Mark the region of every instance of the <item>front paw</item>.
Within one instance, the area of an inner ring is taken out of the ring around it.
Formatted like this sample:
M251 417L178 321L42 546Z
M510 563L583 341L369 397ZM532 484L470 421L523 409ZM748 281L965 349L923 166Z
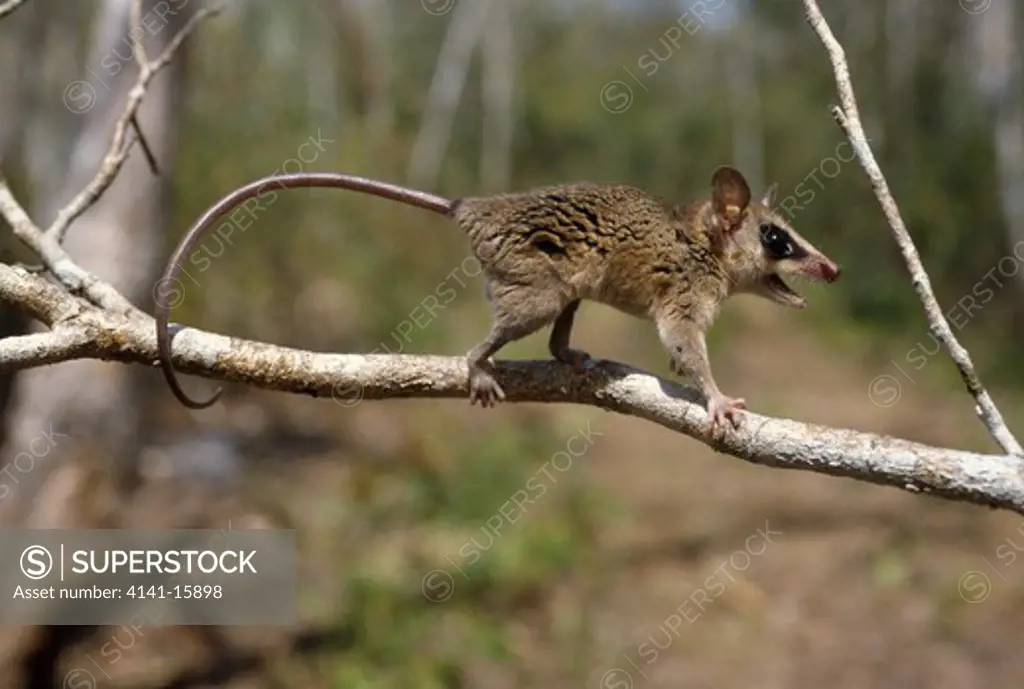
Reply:
M733 398L718 394L708 399L707 406L707 411L712 423L712 427L724 426L727 421L731 424L733 428L738 428L741 421L739 412L745 409L745 400L742 398Z
M506 399L505 393L492 374L480 368L475 367L470 369L469 382L469 400L471 406L478 404L484 408L493 407Z

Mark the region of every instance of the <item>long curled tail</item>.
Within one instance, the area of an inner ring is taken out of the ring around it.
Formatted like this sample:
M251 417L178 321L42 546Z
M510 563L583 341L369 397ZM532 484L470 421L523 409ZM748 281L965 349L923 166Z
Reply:
M312 187L344 189L374 195L449 216L457 204L457 200L451 200L437 195L362 177L339 173L299 173L265 177L234 190L209 207L192 225L176 247L154 291L156 330L159 359L163 374L173 394L182 404L192 409L202 409L213 405L220 397L223 389L219 388L205 401L194 401L186 395L176 378L171 359L171 336L168 330L169 313L172 305L168 298L175 290L174 285L180 284L178 277L182 261L219 218L245 201L278 189L308 188Z

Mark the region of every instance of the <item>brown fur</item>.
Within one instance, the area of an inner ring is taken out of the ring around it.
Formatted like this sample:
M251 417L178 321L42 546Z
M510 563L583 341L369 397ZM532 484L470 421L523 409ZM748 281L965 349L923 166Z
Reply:
M482 264L495 317L487 339L468 353L471 376L471 399L488 406L505 397L489 370L488 359L505 345L554 323L548 346L553 356L578 368L589 362L588 354L568 347L574 314L581 300L592 300L656 323L660 338L672 356L672 370L689 376L709 399L709 409L717 423L743 406L743 401L724 397L715 385L703 337L717 316L721 303L731 294L749 292L796 306L773 293L762 280L774 273L814 275L807 262L835 266L768 207L774 200L774 187L760 202L751 204L749 188L739 171L721 167L712 178L712 193L685 206L671 208L654 195L628 185L583 183L547 187L520 193L461 199L450 215L467 234L472 251ZM758 228L768 221L786 229L809 255L799 261L771 261L762 249Z
M181 264L218 218L246 200L260 196L269 186L279 189L315 187L344 189L378 196L449 216L463 229L483 270L494 316L488 337L468 353L470 400L488 407L505 397L491 370L490 358L507 344L552 324L549 349L557 359L578 368L588 365L590 355L569 347L573 318L582 299L600 302L637 317L654 321L660 338L670 354L673 371L689 376L705 395L713 423L733 421L745 402L721 394L711 373L704 337L725 298L746 291L786 305L801 308L805 304L778 276L796 275L830 282L838 277L838 267L799 235L774 210L775 186L758 202L751 202L750 188L740 172L724 165L712 173L710 193L684 206L671 207L649 193L627 185L582 183L546 187L525 192L450 200L443 197L371 179L340 173L303 173L275 176L252 182L223 197L192 225L176 248L158 285L177 285ZM178 383L172 366L168 295L156 289L156 331L161 368L174 395L193 410L208 407L218 399L220 390L203 402L189 399ZM762 245L761 229L775 225L799 251L781 258Z

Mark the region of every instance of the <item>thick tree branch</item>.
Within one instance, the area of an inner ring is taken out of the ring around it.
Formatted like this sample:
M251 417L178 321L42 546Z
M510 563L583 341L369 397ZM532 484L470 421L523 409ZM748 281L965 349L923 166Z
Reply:
M932 289L930 281L882 172L870 147L863 129L844 50L834 36L815 0L804 0L807 20L824 45L832 66L842 106L832 108L834 116L850 141L858 159L868 176L911 275L914 287L923 305L931 333L940 340L957 367L965 386L976 401L976 412L999 445L1009 454L1024 455L1024 450L1006 425L992 398L982 384L968 352L957 340L944 316Z
M722 437L711 433L708 418L697 392L624 365L604 361L585 374L575 374L570 368L551 361L497 361L495 370L510 402L578 403L644 419L687 435L721 451L760 465L848 477L949 499L1009 509L1024 515L1024 475L1020 458L1009 455L988 455L941 448L875 434L818 426L746 412L741 428ZM173 362L179 371L263 388L331 398L344 409L370 399L409 398L467 398L467 373L464 357L393 355L322 354L237 339L185 328L175 337ZM81 358L90 358L154 366L158 357L153 320L137 311L122 316L75 300L39 277L0 263L0 299L56 323L53 333L6 340L0 348L0 369L17 370Z

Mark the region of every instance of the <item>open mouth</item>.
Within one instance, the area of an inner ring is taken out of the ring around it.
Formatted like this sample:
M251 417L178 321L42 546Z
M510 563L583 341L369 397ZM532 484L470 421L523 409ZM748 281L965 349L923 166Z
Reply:
M778 273L771 273L761 279L758 291L783 305L801 309L807 306L806 300L789 286ZM815 283L832 283L838 279L841 271L839 267L830 261L823 260L814 262L803 262L796 271L787 272L787 277L806 280Z
M776 300L783 304L796 308L806 308L806 300L789 287L778 275L772 274L763 279L764 285Z

